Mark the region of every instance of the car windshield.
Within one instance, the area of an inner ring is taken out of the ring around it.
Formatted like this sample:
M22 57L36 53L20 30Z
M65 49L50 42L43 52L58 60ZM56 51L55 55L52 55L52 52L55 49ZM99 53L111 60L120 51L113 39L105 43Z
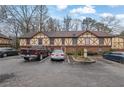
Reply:
M63 53L63 51L61 50L54 50L53 53Z

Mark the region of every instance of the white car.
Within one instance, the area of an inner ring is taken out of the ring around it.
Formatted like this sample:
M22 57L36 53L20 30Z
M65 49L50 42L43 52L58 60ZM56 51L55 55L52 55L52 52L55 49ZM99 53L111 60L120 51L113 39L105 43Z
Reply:
M65 60L65 52L64 54L63 50L55 50L51 53L51 57L50 55L52 61L55 60Z

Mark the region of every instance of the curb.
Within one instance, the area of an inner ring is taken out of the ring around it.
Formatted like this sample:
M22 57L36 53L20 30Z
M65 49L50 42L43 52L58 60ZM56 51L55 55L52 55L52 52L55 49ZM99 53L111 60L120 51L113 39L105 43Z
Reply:
M73 56L71 56L72 58L75 62L76 63L95 63L96 61L95 60L89 61L84 61L75 59Z

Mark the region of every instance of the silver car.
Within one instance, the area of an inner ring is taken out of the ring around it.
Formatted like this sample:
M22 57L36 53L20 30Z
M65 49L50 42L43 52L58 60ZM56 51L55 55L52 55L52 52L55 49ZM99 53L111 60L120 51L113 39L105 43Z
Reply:
M65 54L63 50L55 50L51 53L51 57L50 55L52 61L55 60L65 60Z

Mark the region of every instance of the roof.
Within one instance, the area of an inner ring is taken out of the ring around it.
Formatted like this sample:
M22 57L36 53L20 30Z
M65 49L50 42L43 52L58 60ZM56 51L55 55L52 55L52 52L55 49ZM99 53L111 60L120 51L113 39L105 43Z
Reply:
M120 35L117 37L124 38L124 35Z
M112 35L115 37L123 38L124 40L124 36L122 35Z
M42 33L48 36L49 37L61 37L59 38L66 37L78 37L82 34L86 32L90 32L96 36L99 37L112 37L112 35L105 32L91 31L55 31L49 32L45 31L47 32L42 32ZM29 33L28 33L20 37L21 38L31 38L36 35L36 34L41 33L41 32L31 32Z
M8 37L0 33L0 38L10 39Z

